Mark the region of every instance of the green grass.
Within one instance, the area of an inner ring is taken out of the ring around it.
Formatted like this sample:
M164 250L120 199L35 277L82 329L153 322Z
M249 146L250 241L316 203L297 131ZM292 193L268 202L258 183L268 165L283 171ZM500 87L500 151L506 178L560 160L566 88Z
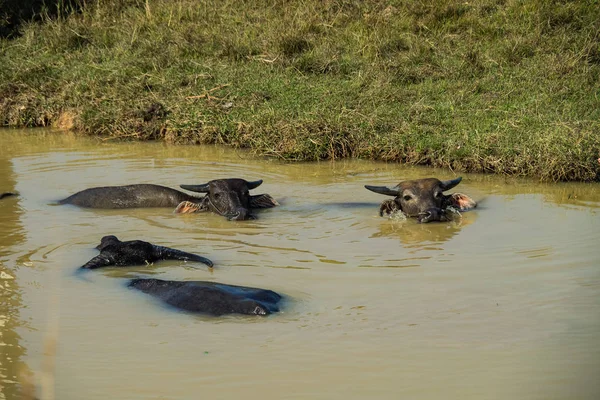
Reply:
M497 0L369 1L332 0L276 1L234 1L100 0L86 4L78 14L23 25L20 38L0 41L0 124L15 126L59 125L92 135L129 139L158 139L182 143L217 143L254 149L257 153L287 160L312 160L354 157L447 167L454 170L532 176L545 180L600 180L600 25L600 1Z

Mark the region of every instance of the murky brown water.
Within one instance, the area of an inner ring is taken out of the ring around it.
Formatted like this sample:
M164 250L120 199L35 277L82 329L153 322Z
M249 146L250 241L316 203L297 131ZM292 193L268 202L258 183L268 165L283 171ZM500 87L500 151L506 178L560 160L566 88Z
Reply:
M215 147L178 147L155 143L111 143L39 131L5 131L0 131L0 191L18 190L21 196L0 200L0 398L16 399L21 383L28 375L44 398L71 399L190 399L194 398L341 399L599 399L600 391L600 186L591 184L542 185L524 180L465 174L459 189L482 202L477 210L464 214L461 223L419 224L381 219L376 212L383 197L363 189L363 184L394 184L405 178L452 177L452 172L354 160L334 162L291 164L253 159L248 153ZM261 212L257 221L231 222L211 214L173 215L169 209L85 210L50 203L84 188L111 184L153 183L171 186L200 183L219 177L263 178L265 182L255 193L271 193L282 206ZM125 277L145 274L165 279L208 280L277 290L293 299L283 313L272 316L210 318L177 313L124 287ZM93 248L105 234L115 234L124 240L141 239L205 255L217 264L213 274L173 260L146 268L106 269L88 274L89 282L73 276L74 270L98 253Z

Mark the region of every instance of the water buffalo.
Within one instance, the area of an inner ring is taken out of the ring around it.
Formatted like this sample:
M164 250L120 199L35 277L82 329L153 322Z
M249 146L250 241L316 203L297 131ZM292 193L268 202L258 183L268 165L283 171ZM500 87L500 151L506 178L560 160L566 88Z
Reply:
M211 282L197 281L173 281L154 279L144 279L140 278L131 280L128 286L153 296L174 307L188 312L201 313L217 316L229 314L265 315L279 311L277 303L282 299L280 295L270 290L229 285Z
M446 221L451 219L451 207L459 211L464 211L476 207L476 202L468 196L463 194L457 193L446 195L443 193L459 184L463 178L459 177L453 180L441 181L435 178L430 178L406 181L400 182L396 187L376 186L372 186L366 185L365 188L369 190L377 193L396 197L392 200L385 200L380 207L380 215L389 215L395 212L400 211L409 217L416 217L418 222L425 223L435 221Z
M250 195L249 191L259 186L263 180L251 182L241 179L234 178L213 180L205 184L199 185L182 185L182 188L198 192L207 193L206 196L194 196L168 187L151 184L140 184L91 188L76 193L58 202L62 204L72 204L82 207L112 209L146 207L175 207L175 213L187 213L207 211L212 211L224 216L231 220L238 220L253 219L252 209L273 207L279 204L269 194Z
M204 257L170 248L156 245L143 241L138 240L128 241L121 241L115 236L111 235L102 237L101 242L96 248L100 250L100 254L96 256L83 265L80 269L95 269L108 266L128 266L150 264L156 261L170 259L174 260L195 261L207 264L210 268L214 267L212 261Z
M181 188L192 191L206 194L200 201L184 202L177 207L176 212L196 212L209 210L218 214L226 216L228 219L237 220L251 219L255 218L251 213L251 209L270 208L280 204L268 194L254 195L250 195L249 191L257 187L262 184L262 180L252 182L248 182L242 179L220 179L209 181L208 183L197 185L180 185Z

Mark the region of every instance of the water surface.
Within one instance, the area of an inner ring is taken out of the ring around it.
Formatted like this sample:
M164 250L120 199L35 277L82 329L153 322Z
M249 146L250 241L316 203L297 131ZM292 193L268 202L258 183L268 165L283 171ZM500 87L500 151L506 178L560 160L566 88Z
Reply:
M175 146L158 143L116 143L39 130L0 130L0 191L18 191L20 196L0 200L0 398L14 399L25 382L32 382L41 398L74 399L186 399L195 398L360 399L368 398L457 399L596 399L600 397L600 249L600 187L596 184L540 184L533 181L463 173L463 182L455 189L480 200L480 207L452 223L419 224L378 217L378 205L385 197L365 190L362 185L391 185L403 180L434 176L444 179L456 177L452 172L357 160L292 164L254 158L249 152L210 146ZM260 212L256 221L232 222L212 214L174 215L170 209L86 210L52 203L87 187L150 182L172 187L202 183L222 176L265 180L253 193L270 193L282 206ZM283 312L266 318L239 316L212 318L175 312L125 287L127 277L150 276L164 279L203 280L272 289L291 298ZM217 264L212 274L201 265L168 260L148 267L97 270L80 279L72 272L98 253L93 247L108 233L125 240L140 239L207 256Z

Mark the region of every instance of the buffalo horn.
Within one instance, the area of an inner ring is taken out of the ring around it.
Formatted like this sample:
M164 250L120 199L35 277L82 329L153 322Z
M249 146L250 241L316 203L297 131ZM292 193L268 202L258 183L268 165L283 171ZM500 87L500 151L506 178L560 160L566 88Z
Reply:
M181 188L187 190L202 193L208 193L209 191L209 185L210 184L206 183L205 184L195 185L180 185Z
M451 189L460 183L462 179L462 177L458 177L458 178L452 180L442 181L441 183L441 187L443 191L447 191L447 190Z
M263 180L256 180L258 181L247 182L248 189L251 190L256 188L262 184L263 182Z
M391 188L384 186L375 186L365 185L365 188L376 193L377 193L390 196L398 196L400 193L398 189L396 188Z

